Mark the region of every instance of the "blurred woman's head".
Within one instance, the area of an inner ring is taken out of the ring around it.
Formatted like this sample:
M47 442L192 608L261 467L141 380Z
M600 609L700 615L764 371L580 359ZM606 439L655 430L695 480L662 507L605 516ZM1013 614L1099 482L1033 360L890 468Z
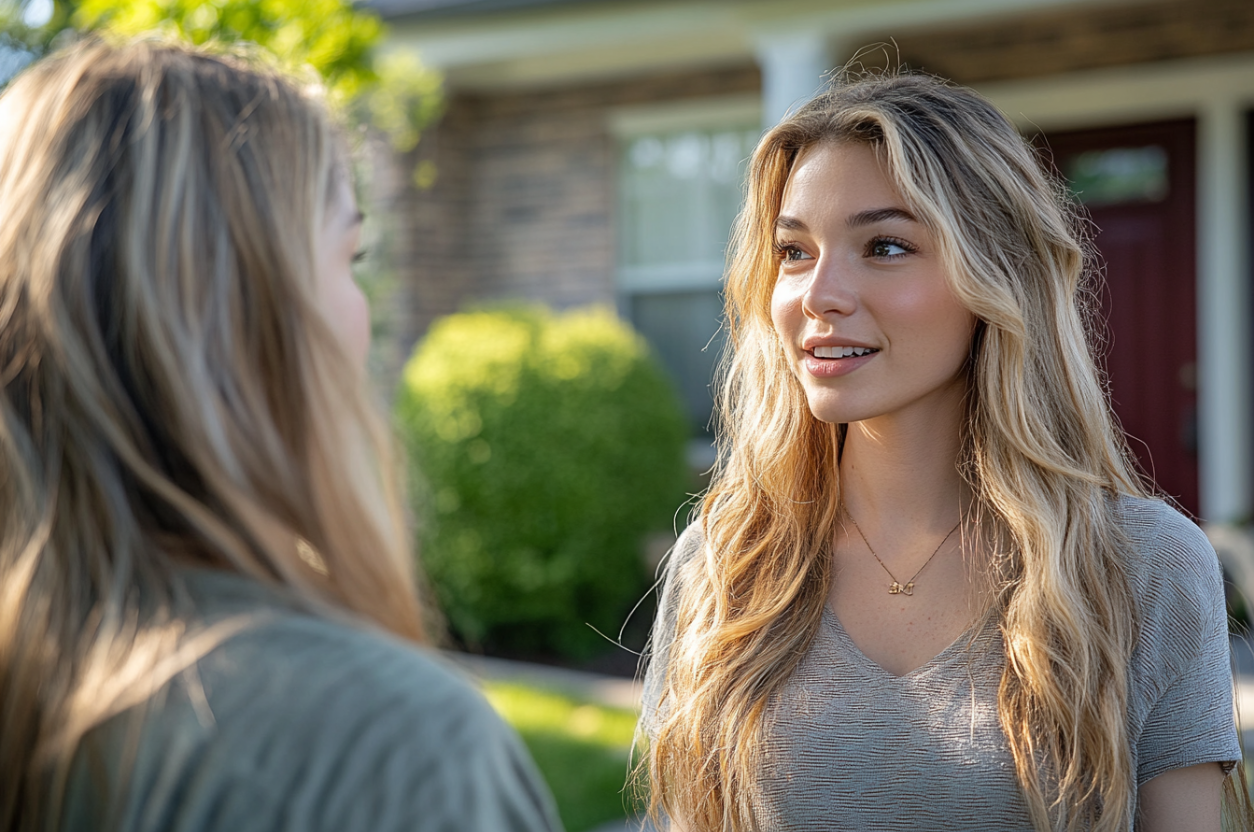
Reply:
M147 40L118 46L93 40L72 47L28 69L0 98L0 594L0 731L18 740L0 761L0 768L59 751L127 699L89 702L81 696L84 680L125 664L160 629L150 622L177 619L179 567L225 568L282 586L325 614L349 611L409 638L423 638L390 451L365 390L363 367L369 328L365 303L350 274L360 226L345 149L316 94L254 61Z

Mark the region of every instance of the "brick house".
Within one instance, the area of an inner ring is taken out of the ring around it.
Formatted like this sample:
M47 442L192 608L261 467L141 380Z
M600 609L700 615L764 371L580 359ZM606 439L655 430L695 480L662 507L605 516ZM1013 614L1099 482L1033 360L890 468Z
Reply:
M390 49L412 49L446 76L447 114L415 152L438 171L433 187L403 193L398 208L404 339L411 344L432 320L475 298L518 297L566 306L596 302L615 304L654 344L678 383L699 438L709 411L708 380L717 347L720 279L728 227L739 203L743 163L762 129L815 91L822 75L869 44L892 44L866 54L866 63L890 59L976 87L1046 146L1089 206L1106 266L1105 310L1111 335L1107 359L1116 409L1144 462L1167 492L1208 521L1233 522L1254 516L1254 349L1251 345L1250 180L1254 109L1254 4L1246 0L618 0L371 0L391 26Z

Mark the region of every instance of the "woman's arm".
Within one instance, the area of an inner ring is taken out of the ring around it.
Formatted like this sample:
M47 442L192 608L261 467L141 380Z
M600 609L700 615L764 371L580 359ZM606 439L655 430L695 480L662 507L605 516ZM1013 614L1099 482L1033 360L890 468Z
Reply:
M1221 813L1223 770L1217 763L1205 763L1188 767L1170 770L1151 779L1139 789L1139 804L1137 832L1218 832L1221 828Z

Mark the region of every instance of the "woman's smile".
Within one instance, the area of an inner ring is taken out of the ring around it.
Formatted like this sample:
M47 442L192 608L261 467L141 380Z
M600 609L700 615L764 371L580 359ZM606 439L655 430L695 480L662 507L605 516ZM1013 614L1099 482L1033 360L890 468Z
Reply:
M816 346L804 351L809 355L801 361L806 372L817 378L826 378L838 376L851 372L869 362L880 351L873 348L838 344L833 346Z

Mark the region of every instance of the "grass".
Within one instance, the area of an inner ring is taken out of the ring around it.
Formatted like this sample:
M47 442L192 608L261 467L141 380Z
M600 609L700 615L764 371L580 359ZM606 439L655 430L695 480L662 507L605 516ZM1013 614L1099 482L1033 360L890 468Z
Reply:
M630 752L637 716L632 710L607 707L554 691L512 683L486 682L484 692L491 704L521 735L554 795L566 832L585 832L603 823L637 815L636 803L625 786L630 765Z

